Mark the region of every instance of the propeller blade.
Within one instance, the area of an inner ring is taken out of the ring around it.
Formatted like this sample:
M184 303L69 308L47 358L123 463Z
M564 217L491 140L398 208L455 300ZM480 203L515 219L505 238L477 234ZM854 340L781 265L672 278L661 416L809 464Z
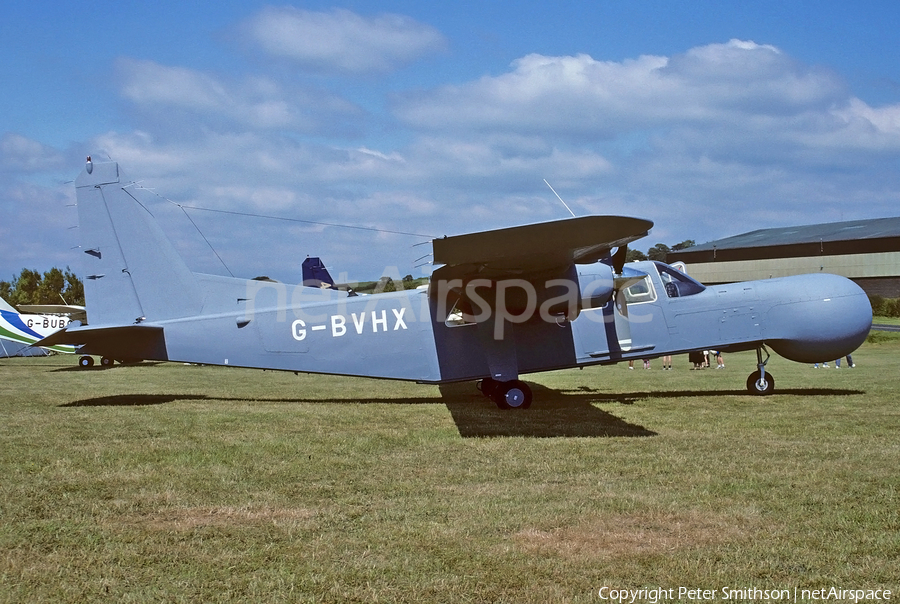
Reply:
M624 267L626 261L627 251L627 244L618 247L617 251L612 256L612 264L615 274L621 274Z

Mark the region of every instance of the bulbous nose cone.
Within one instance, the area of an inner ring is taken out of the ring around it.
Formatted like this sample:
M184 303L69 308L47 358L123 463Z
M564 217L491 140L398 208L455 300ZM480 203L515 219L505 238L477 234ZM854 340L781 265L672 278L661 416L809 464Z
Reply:
M858 285L843 277L827 274L811 274L769 281L773 286L781 290L779 294L785 302L772 307L768 312L765 324L765 341L779 355L798 362L811 363L833 360L854 352L865 340L872 325L872 312L871 305L865 293Z

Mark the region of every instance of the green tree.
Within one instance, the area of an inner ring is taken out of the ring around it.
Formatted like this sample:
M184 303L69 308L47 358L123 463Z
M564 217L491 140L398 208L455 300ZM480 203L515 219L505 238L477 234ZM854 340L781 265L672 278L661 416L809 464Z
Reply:
M37 270L23 269L18 276L14 277L12 282L0 281L0 295L11 304L15 305L30 304L60 304L65 300L69 305L85 305L83 282L68 267L63 271L54 267L42 275Z
M8 301L14 305L27 304L36 304L37 293L42 277L40 273L35 270L23 269L17 279L11 296L13 299Z
M667 254L672 250L666 245L658 242L655 246L649 249L647 255L649 260L665 261Z
M73 273L69 267L65 268L64 277L66 285L63 296L67 304L85 306L85 295L83 282Z
M35 292L35 304L60 304L63 300L60 296L65 287L65 278L62 271L55 267L45 272Z
M379 279L375 289L374 293L384 293L393 292L397 291L397 288L391 277L384 276Z
M643 261L647 260L647 256L642 252L640 250L629 248L626 254L626 262Z
M685 240L680 243L676 244L672 246L671 251L677 251L686 249L695 246L695 240Z

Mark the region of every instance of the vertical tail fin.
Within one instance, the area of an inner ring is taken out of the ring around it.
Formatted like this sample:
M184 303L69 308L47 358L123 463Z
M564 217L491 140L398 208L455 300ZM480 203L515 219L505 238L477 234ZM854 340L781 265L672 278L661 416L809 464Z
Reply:
M307 257L302 264L302 282L304 286L327 288L335 288L335 283L319 257Z
M202 307L202 294L194 276L161 230L142 199L149 194L123 178L116 162L93 162L89 157L85 168L75 181L81 242L85 274L85 291L89 322L93 325L125 325L197 315Z

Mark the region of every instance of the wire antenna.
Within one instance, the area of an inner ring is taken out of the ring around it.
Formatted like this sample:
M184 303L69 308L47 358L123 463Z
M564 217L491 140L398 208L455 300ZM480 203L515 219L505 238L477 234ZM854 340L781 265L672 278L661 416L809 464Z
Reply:
M545 183L559 200L570 214L572 217L576 217L575 213L574 213L557 192L553 188L547 180L543 179Z
M184 214L204 240L217 258L232 277L235 276L208 239L188 213L184 206L180 204L174 204L181 208Z

